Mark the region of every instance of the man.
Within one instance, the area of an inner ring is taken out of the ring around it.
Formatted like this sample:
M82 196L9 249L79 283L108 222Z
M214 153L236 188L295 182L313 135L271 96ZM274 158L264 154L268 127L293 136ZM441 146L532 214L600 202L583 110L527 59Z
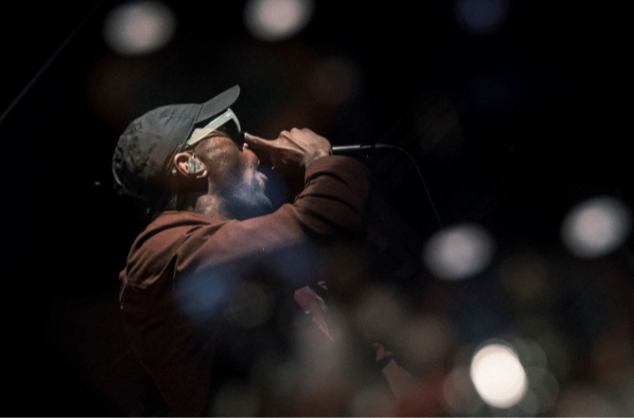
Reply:
M298 368L273 366L292 364L298 344L297 327L306 311L313 317L307 322L327 341L333 340L320 307L321 299L309 287L328 280L328 260L323 249L335 242L354 240L362 230L364 211L369 188L366 168L356 160L332 155L329 141L307 129L282 131L275 141L244 134L244 145L239 139L240 124L230 108L240 93L237 85L205 103L165 106L151 111L132 122L120 138L113 159L114 182L118 193L132 196L159 214L135 240L121 275L120 306L127 335L137 358L152 378L173 415L188 416L227 412L218 407L218 392L232 382L268 381L256 388L255 405L248 413L299 414L308 412L293 408L294 397L304 396L292 383L297 381ZM290 176L304 175L305 187L293 201L274 210L266 189L271 183L260 162L266 162L269 169ZM290 368L291 372L285 381L274 378ZM326 389L338 388L337 382L326 382Z

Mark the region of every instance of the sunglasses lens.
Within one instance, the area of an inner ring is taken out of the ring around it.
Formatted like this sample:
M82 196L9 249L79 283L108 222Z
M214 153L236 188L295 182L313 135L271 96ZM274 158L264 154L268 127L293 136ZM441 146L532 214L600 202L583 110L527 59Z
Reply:
M244 134L240 131L239 131L237 126L234 121L230 121L216 129L225 133L230 136L233 141L240 145L244 142Z
M245 132L241 131L234 136L232 136L232 137L237 144L241 146L245 143L245 138L244 133Z

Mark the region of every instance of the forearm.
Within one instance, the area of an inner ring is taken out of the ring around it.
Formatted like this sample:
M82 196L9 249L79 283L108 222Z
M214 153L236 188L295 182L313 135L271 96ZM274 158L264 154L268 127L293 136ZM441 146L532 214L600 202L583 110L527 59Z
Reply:
M363 221L367 197L369 192L368 171L364 165L355 160L340 156L326 156L315 160L307 167L305 177L305 189L296 197L294 205L305 227L309 230L320 235L332 233L337 234L360 229Z

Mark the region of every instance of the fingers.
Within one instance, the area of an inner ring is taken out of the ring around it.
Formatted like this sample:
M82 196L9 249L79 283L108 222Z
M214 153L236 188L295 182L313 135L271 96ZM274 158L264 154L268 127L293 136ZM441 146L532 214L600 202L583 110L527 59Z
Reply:
M246 148L265 150L271 151L276 150L285 150L303 153L307 152L317 146L325 144L329 147L330 145L326 139L316 134L311 130L306 128L302 129L294 128L289 131L281 131L276 139L265 139L245 132L244 137Z
M244 134L245 144L246 146L254 148L260 148L268 143L268 140L262 138L245 132Z
M272 151L278 149L289 149L289 143L294 145L290 147L292 148L295 144L295 142L290 135L289 131L281 131L277 139L266 139L244 132L245 145L247 148Z

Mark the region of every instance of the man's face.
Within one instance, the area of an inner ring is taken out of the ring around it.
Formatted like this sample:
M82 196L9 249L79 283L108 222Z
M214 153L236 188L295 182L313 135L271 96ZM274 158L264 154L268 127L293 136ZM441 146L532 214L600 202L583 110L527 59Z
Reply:
M269 198L265 193L268 181L268 177L259 169L260 161L253 151L238 145L227 135L222 132L214 132L209 138L201 142L195 149L195 155L201 159L205 164L209 173L210 191L224 199L228 203L238 219L244 219L265 214L272 211L272 204Z

